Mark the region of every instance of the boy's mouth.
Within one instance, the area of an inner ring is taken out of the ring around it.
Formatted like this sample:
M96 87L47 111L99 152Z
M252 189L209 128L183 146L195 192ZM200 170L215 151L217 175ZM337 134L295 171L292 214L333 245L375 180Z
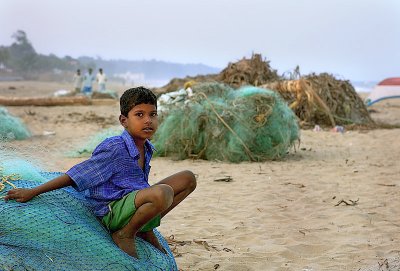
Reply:
M146 128L142 129L143 131L148 132L152 132L154 129L151 127L144 127Z

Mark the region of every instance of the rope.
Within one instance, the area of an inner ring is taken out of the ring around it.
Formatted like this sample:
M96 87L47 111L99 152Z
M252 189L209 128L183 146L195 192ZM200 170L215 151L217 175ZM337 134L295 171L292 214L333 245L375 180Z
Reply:
M215 113L217 117L227 128L230 132L236 136L239 141L243 146L247 155L248 155L251 161L256 161L253 156L250 150L247 146L234 130L228 125L218 113L215 109L211 102L208 98L206 94L202 92L197 93L201 95L209 102L209 103L213 112Z
M4 190L6 186L5 184L7 184L14 188L15 189L17 188L14 184L9 181L21 179L20 178L18 174L5 175L1 174L3 170L0 166L0 174L1 178L0 183L0 192ZM0 199L6 197L4 196L0 196Z

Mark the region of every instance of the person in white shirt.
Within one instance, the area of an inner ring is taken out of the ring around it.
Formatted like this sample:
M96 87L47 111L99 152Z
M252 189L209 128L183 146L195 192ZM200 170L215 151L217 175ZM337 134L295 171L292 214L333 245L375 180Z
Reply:
M81 74L80 70L79 68L76 72L76 73L73 78L74 84L74 88L75 94L77 94L81 92L82 85L83 81L83 78Z
M107 78L101 67L99 70L99 71L96 76L96 80L98 84L98 91L101 92L106 90L106 84Z
M82 91L86 96L90 96L92 92L92 83L94 80L95 79L93 74L92 73L92 68L89 68L87 73L84 75L83 80L83 87Z

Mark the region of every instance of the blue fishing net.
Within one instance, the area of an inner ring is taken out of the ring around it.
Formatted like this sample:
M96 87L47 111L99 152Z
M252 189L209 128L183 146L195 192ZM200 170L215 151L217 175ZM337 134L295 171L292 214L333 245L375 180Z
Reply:
M142 239L136 237L136 245L139 258L138 260L131 257L118 248L113 241L109 233L92 213L83 196L72 188L65 188L42 194L26 203L0 200L0 271L23 270L67 270L71 271L94 270L116 271L131 270L178 270L172 253L166 241L157 230L153 230L160 242L169 255L163 253ZM28 188L36 186L41 182L26 180L9 181L19 188ZM4 197L7 191L12 188L9 184L4 182L6 175L0 172L3 184L3 189L0 193L0 197ZM49 180L63 173L40 173L45 180Z

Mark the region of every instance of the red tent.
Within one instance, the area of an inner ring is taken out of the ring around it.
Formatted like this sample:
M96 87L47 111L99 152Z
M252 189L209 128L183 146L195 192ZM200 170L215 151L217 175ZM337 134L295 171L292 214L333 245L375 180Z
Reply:
M398 98L400 98L400 77L392 77L394 78L389 78L385 79L377 84L366 99L366 103L368 107L369 106L375 103L385 99Z

